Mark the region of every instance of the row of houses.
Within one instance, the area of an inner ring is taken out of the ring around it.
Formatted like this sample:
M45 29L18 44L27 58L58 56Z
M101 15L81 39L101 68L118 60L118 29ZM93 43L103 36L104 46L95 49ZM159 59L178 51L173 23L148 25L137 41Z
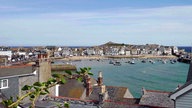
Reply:
M123 45L115 44L115 45L111 43L106 43L106 44L98 46L90 47L57 47L53 46L41 47L34 47L20 48L0 47L0 56L7 56L7 60L11 62L13 62L24 61L33 59L38 58L38 55L47 53L48 55L48 57L60 57L79 56L90 56L95 55L102 56L106 56L113 55L111 56L120 55L125 55L129 56L134 55L152 55L156 56L163 55L171 55L179 53L179 51L177 47L173 46L163 46L154 44L138 45Z
M131 46L100 46L84 48L64 48L60 47L54 51L54 57L67 56L85 56L97 55L101 56L108 55L125 55L129 56L132 55L157 55L155 56L164 55L171 55L175 54L179 52L178 48L174 46L169 46L151 45L133 45Z

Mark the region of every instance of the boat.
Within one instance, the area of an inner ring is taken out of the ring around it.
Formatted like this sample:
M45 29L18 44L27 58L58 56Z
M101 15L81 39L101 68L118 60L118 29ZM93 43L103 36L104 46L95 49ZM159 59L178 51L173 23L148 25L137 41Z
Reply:
M146 63L146 61L144 60L141 61L142 63Z
M111 60L110 59L109 64L113 64L115 63Z
M170 61L171 64L175 64L175 62L174 61Z
M152 64L156 63L154 62L156 61L150 60L148 61Z
M116 62L115 61L113 65L117 66L121 66L121 63L117 61Z
M134 60L133 60L129 63L131 64L135 64Z
M130 63L132 61L127 61L124 63Z
M154 64L155 62L156 61L151 61L151 64Z
M171 65L172 64L174 64L178 61L174 60L170 60Z
M166 64L166 60L162 60L162 63L165 64Z

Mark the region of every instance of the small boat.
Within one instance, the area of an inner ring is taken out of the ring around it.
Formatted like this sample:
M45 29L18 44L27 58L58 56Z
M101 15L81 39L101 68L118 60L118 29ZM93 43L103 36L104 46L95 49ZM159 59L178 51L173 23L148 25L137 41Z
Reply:
M152 64L156 63L154 62L156 61L150 60L148 61Z
M164 64L166 64L166 61L164 60L161 62Z
M111 60L110 59L109 64L113 64L115 63Z
M127 61L124 63L130 63L132 61Z
M135 64L134 60L133 60L129 63L131 64Z
M173 60L176 64L177 60L176 59Z
M121 63L117 61L116 62L115 61L113 65L117 66L121 66Z
M178 61L174 60L170 60L171 65L172 64L174 64Z
M146 61L144 60L141 61L142 63L146 63Z

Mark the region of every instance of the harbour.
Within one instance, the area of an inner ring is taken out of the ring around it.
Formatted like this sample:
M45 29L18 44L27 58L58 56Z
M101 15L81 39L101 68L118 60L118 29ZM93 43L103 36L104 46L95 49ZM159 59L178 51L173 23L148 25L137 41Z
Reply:
M186 80L187 72L188 72L189 64L188 64L177 62L173 64L171 63L171 59L166 59L166 64L162 63L162 60L158 59L152 59L154 63L150 63L149 61L146 61L146 63L142 63L143 59L139 59L138 58L134 59L135 64L125 63L130 60L132 59L118 59L118 62L122 64L117 66L116 65L110 64L110 59L104 59L99 61L97 60L91 60L71 61L65 61L68 63L75 65L77 69L81 67L91 67L94 74L93 78L96 78L99 71L103 72L104 79L104 83L107 85L111 85L118 86L128 87L133 95L138 98L141 94L141 91L142 87L147 88L145 89L157 90L168 91L170 92L175 90L178 85L182 85ZM65 63L65 62L57 61L59 62L55 62L55 64L61 64Z

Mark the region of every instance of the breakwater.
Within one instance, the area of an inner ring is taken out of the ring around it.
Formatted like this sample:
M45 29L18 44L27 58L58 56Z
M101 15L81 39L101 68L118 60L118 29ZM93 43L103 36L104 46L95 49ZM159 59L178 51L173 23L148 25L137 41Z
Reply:
M51 71L53 72L58 71L56 72L60 71L71 70L73 71L76 70L76 66L69 64L53 64L55 65L51 65Z

